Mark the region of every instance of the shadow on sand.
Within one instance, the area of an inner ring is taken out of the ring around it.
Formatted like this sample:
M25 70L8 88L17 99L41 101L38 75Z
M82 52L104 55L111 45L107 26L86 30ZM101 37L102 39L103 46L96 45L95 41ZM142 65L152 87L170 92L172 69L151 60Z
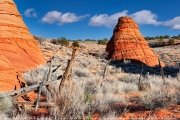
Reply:
M125 63L124 61L111 61L110 64L118 68L119 68L123 69L121 70L128 73L140 74L142 69L142 63L136 62L138 61L133 61ZM143 70L142 74L145 75L147 74L152 75L161 75L161 71L160 73L161 70L159 66L155 67L149 67L144 64L143 65ZM167 66L163 68L164 74L166 77L169 76L173 77L177 77L177 75L179 72L179 68L175 66L174 67L170 66Z

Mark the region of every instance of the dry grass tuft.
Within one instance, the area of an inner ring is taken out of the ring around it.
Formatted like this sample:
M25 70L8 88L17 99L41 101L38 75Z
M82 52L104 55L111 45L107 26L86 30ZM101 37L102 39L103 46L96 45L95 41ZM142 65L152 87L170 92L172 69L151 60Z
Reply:
M2 97L4 98L0 98L0 113L8 114L12 113L13 109L13 105L12 100L10 97Z

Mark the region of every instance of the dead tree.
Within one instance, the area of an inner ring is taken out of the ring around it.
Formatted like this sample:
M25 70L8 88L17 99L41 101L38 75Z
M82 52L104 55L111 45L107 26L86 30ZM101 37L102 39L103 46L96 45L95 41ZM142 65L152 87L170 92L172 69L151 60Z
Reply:
M59 92L60 94L64 86L65 82L69 77L70 73L72 69L72 66L74 62L76 54L76 51L79 49L75 47L73 47L72 55L70 60L69 60L65 71L63 75L63 77L60 83L59 88Z

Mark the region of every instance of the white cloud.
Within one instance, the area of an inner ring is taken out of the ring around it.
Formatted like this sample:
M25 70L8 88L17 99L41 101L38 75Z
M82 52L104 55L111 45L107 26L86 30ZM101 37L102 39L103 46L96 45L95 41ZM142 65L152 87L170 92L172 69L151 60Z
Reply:
M143 10L136 12L130 15L138 24L149 24L156 25L160 24L157 20L157 15L148 10Z
M45 23L52 24L58 22L59 22L60 18L61 20L62 13L57 11L53 11L49 12L40 20Z
M170 28L180 30L180 16L178 16L172 19L165 21L159 21L157 20L158 16L156 14L149 10L144 10L138 11L134 13L130 14L129 15L127 10L123 10L125 11L115 13L111 15L106 14L102 14L96 15L92 17L91 18L89 22L89 25L99 27L104 26L109 28L113 28L116 24L118 20L119 17L124 16L129 16L133 18L136 22L136 23L146 25L150 25L163 26L172 27Z
M61 25L66 23L70 23L77 22L84 18L88 16L88 15L77 16L75 13L71 13L67 12L68 13L64 13L57 11L51 11L47 13L41 20L43 23L54 24L54 23L61 24Z
M161 23L161 25L166 26L168 26L172 28L173 29L175 29L180 30L180 16L176 17L172 19Z
M125 10L124 11L112 14L112 15L105 14L101 14L93 16L90 20L89 24L92 26L96 26L98 27L102 26L109 27L113 27L115 26L117 22L119 17L124 16L130 16L139 24L147 24L158 25L161 23L157 21L157 15L148 10L143 10L136 12L132 14L128 14L128 12L129 11Z
M31 8L27 9L24 13L24 15L27 17L35 17L33 18L37 17L37 14L34 8Z
M117 22L119 17L123 16L127 16L128 11L126 10L124 10L124 11L116 13L111 15L105 14L96 15L91 18L89 24L92 26L101 26L110 27L114 27Z
M165 21L158 21L158 17L156 14L149 10L144 10L138 11L129 15L128 10L123 10L125 11L118 12L110 15L108 14L103 14L95 15L90 18L89 25L97 27L102 27L102 26L110 28L113 28L116 24L118 20L119 17L126 16L130 16L139 24L147 25L166 26L171 28L174 29L180 30L180 16L178 16L172 19ZM40 20L44 23L53 24L57 24L61 25L66 23L70 23L77 22L83 19L84 18L90 16L88 15L77 16L75 13L72 13L68 12L64 13L57 11L51 11L47 13L46 13L44 17ZM29 16L36 16L36 13L34 9L32 8L27 10L26 11L26 15ZM35 12L33 15L33 11Z

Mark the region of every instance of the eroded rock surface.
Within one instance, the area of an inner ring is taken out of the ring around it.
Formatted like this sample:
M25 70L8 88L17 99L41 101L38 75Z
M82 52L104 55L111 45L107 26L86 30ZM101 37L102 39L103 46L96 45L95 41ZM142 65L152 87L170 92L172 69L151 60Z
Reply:
M23 72L30 69L35 67L40 64L44 64L45 60L41 52L37 42L35 40L33 36L31 35L22 18L16 7L15 3L11 0L0 0L0 92L9 91L17 89L24 86L25 83L22 77L20 77L22 72Z
M126 59L139 61L144 63L147 65L152 67L158 65L158 58L150 47L149 47L147 42L141 34L137 25L132 18L128 17L121 17L120 19L119 17L118 23L115 28L113 34L112 38L110 40L107 45L106 50L109 54L109 58L113 59L114 60L121 60Z

